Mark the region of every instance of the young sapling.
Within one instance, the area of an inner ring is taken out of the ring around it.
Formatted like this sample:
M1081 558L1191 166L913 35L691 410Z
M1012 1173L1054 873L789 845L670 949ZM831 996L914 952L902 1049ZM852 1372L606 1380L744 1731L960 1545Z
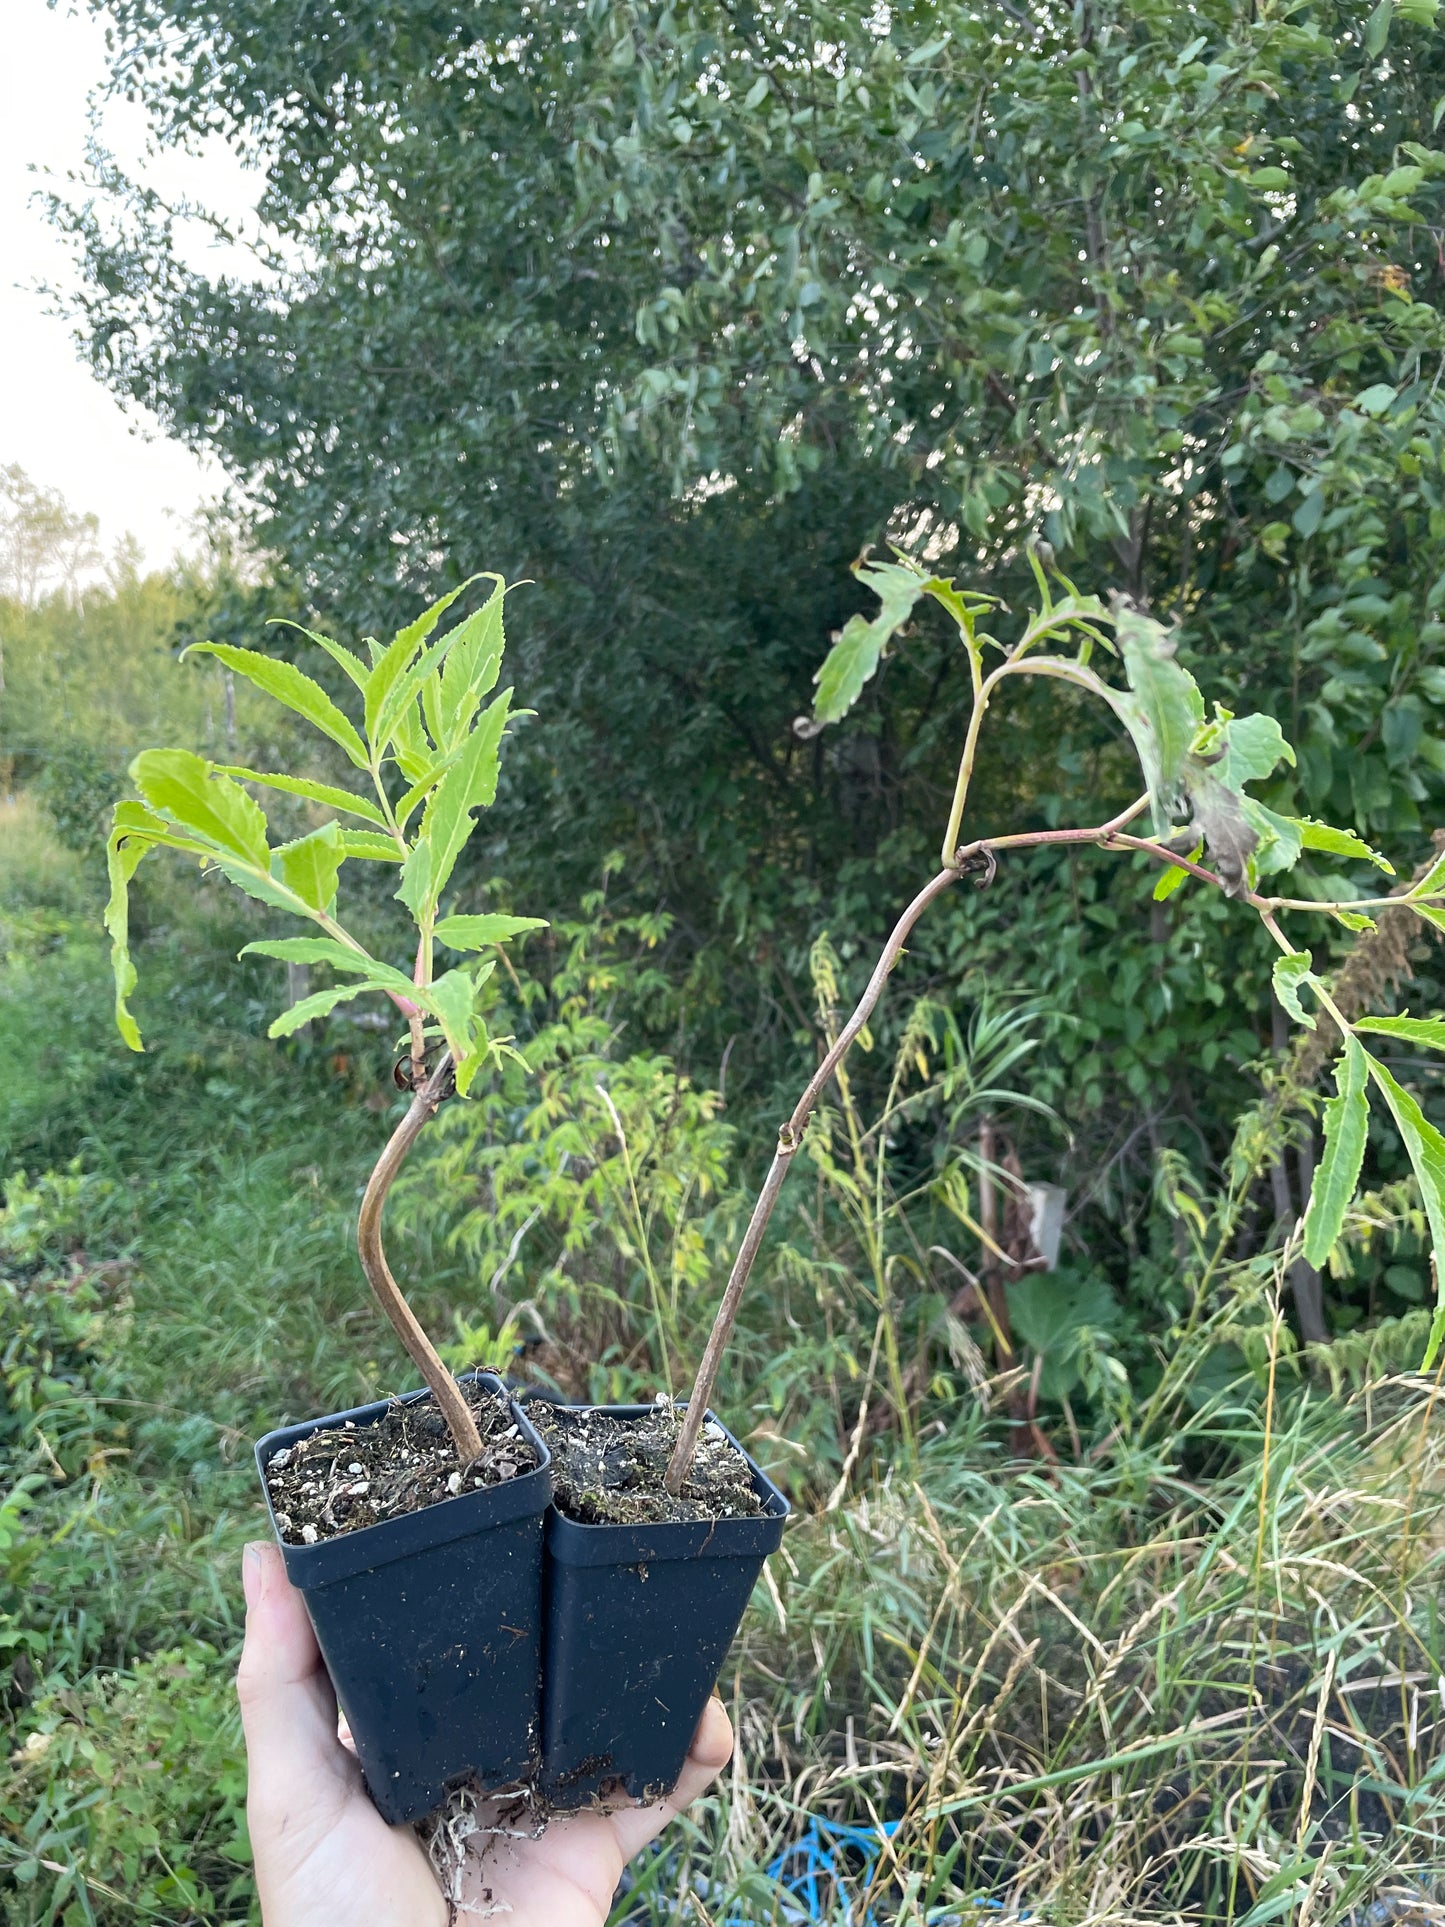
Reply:
M1198 684L1176 657L1176 638L1165 626L1121 597L1106 606L1030 556L1040 601L1013 642L1003 643L982 626L1003 605L927 572L900 553L895 563L855 564L855 573L883 604L872 621L855 614L839 634L818 673L813 717L801 727L810 736L847 714L922 597L941 605L957 627L971 679L972 703L941 848L941 868L904 909L886 942L856 1008L778 1132L776 1149L725 1288L666 1476L667 1490L679 1494L760 1244L815 1104L870 1016L922 912L964 875L987 887L1010 851L1064 844L1145 855L1163 868L1153 894L1161 902L1192 877L1255 910L1280 952L1273 969L1274 991L1286 1013L1311 1030L1318 1019L1300 1000L1306 991L1340 1033L1343 1049L1334 1069L1337 1094L1325 1106L1325 1139L1302 1228L1303 1256L1321 1268L1339 1237L1362 1168L1371 1086L1380 1095L1403 1141L1418 1183L1435 1253L1437 1306L1424 1365L1432 1364L1445 1337L1445 1138L1425 1117L1418 1102L1360 1040L1374 1034L1445 1052L1445 1018L1407 1016L1345 1020L1307 951L1293 943L1280 922L1285 915L1326 916L1354 931L1369 930L1382 907L1404 905L1429 924L1445 930L1445 855L1398 896L1323 900L1270 894L1260 886L1312 851L1394 872L1390 863L1353 832L1272 809L1249 791L1296 758L1274 718L1260 714L1237 716L1219 705L1208 715ZM1141 766L1145 793L1101 825L960 840L983 728L992 700L1005 682L1022 676L1058 679L1103 701L1128 733ZM1124 688L1100 673L1095 654L1122 665ZM1148 813L1152 835L1133 835L1129 826Z
M423 1125L453 1092L465 1096L479 1072L506 1051L507 1040L491 1035L479 1008L479 991L494 969L496 948L542 920L499 914L442 914L455 865L475 827L477 811L493 803L512 690L494 694L503 657L505 582L480 575L444 596L384 645L371 639L363 656L326 635L301 631L337 665L354 688L359 724L313 679L288 661L224 643L196 643L185 654L212 656L311 724L347 757L362 787L353 790L299 775L214 764L188 750L159 748L139 754L129 770L139 798L117 803L108 844L110 896L104 920L112 938L117 1026L132 1050L144 1047L128 1002L137 980L128 945L128 887L141 859L157 847L180 850L254 899L309 924L316 934L252 942L241 953L331 968L338 981L303 998L277 1017L268 1034L279 1038L359 997L379 994L391 1000L407 1022L410 1049L399 1079L412 1093L408 1110L383 1150L365 1189L358 1222L358 1248L365 1275L384 1312L433 1395L464 1467L480 1458L483 1446L473 1414L391 1274L381 1235L387 1193ZM410 975L372 955L339 918L338 879L348 860L396 865L397 895L416 927L415 961ZM284 794L318 806L325 819L299 838L274 844L256 789ZM484 579L494 586L484 605L438 636L441 619L469 586ZM436 970L437 949L475 960Z

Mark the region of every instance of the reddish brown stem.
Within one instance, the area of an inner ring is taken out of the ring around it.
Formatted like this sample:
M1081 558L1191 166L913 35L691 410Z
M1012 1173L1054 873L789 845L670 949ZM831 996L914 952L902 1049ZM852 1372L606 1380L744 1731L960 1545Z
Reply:
M1078 843L1107 844L1148 805L1142 797L1106 825L1086 830L1049 831L979 840L957 850L952 864L936 875L907 906L891 932L857 1007L814 1073L788 1120L779 1130L777 1147L728 1281L685 1411L683 1424L666 1473L666 1488L675 1496L680 1493L692 1463L698 1437L751 1270L783 1184L815 1104L872 1013L915 923L929 905L961 876L969 859L1002 849Z
M365 1275L383 1311L433 1394L464 1468L480 1458L483 1449L477 1426L457 1385L419 1323L391 1273L381 1241L382 1214L388 1192L413 1143L451 1088L453 1062L447 1052L426 1082L416 1090L409 1109L383 1151L367 1184L358 1219L358 1248Z

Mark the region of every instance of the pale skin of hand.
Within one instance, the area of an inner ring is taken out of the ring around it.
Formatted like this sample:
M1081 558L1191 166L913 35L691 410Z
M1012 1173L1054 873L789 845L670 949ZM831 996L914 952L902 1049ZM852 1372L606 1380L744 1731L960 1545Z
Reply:
M278 1547L268 1543L247 1546L242 1567L247 1609L245 1642L237 1682L248 1755L248 1815L263 1927L447 1927L448 1909L429 1861L411 1829L385 1824L367 1797L358 1763L338 1737L337 1706L300 1593L290 1586ZM588 1812L554 1819L538 1839L490 1839L485 1864L469 1863L458 1919L465 1922L467 1904L492 1910L507 1927L603 1927L625 1865L711 1783L732 1754L732 1729L721 1703L709 1701L676 1790L664 1802L603 1815Z

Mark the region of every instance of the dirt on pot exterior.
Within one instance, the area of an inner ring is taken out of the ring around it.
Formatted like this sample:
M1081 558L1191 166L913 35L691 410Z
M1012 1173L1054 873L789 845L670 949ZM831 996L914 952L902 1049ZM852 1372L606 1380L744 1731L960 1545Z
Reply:
M377 1422L359 1426L349 1419L341 1428L320 1430L274 1455L266 1465L265 1476L278 1531L285 1544L315 1544L518 1476L535 1468L538 1456L516 1425L509 1402L484 1386L469 1384L462 1387L482 1439L483 1456L464 1469L460 1466L445 1423L431 1396L394 1404Z
M538 1399L527 1403L527 1414L553 1455L554 1503L560 1513L582 1524L650 1524L755 1517L763 1511L747 1461L713 1419L706 1422L700 1435L696 1455L681 1494L675 1497L665 1489L665 1472L681 1427L682 1413L673 1403L662 1403L640 1416L620 1416L601 1410L555 1406Z

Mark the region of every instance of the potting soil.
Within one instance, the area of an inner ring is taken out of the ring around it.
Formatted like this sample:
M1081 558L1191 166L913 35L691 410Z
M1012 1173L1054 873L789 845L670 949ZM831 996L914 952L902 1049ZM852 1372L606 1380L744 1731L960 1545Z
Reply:
M483 1445L482 1457L463 1469L446 1426L431 1396L394 1405L374 1423L318 1431L272 1457L264 1470L278 1529L287 1544L314 1544L520 1475L535 1468L538 1456L519 1431L507 1401L483 1386L464 1383L461 1388L476 1421Z
M671 1404L661 1404L639 1417L621 1417L594 1409L574 1409L533 1401L525 1409L554 1456L554 1504L566 1516L584 1524L672 1523L757 1516L763 1510L746 1460L715 1422L704 1423L691 1470L679 1497L665 1489L665 1472L681 1427L683 1413Z

